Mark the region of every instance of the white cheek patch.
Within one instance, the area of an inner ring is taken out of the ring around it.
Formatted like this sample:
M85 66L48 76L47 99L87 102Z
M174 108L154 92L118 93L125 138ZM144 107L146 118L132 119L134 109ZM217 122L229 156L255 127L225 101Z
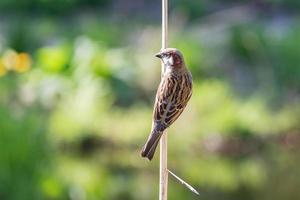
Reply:
M174 63L173 57L171 56L168 60L169 65L172 66Z
M168 57L163 57L163 62L164 64L169 66L173 66L174 62L174 60L172 56Z
M167 57L163 57L162 60L165 65L168 65L168 61L169 62Z

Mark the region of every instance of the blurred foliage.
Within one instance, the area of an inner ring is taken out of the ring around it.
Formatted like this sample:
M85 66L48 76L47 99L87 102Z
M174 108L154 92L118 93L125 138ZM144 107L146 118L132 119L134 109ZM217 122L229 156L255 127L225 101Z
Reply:
M2 0L0 4L1 15L0 22L0 199L10 200L67 199L75 200L96 199L123 200L136 199L143 200L156 199L158 191L158 153L151 163L141 158L139 152L149 133L155 91L160 79L160 62L152 56L160 49L160 1L120 0L116 1L74 0L63 1L31 0L22 1ZM197 188L203 199L221 199L226 200L255 199L268 200L297 199L299 195L300 179L299 160L300 140L300 45L299 4L297 0L281 1L276 0L248 2L235 0L227 1L170 1L170 44L182 50L189 68L192 72L194 80L193 96L186 110L180 118L169 130L169 168ZM197 197L170 177L169 199L196 199Z

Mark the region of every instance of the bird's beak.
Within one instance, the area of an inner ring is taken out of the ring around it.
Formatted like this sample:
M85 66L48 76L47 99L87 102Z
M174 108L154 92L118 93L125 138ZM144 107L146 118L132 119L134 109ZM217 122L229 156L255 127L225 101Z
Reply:
M160 58L161 60L162 56L161 52L160 52L156 54L155 53L155 57Z

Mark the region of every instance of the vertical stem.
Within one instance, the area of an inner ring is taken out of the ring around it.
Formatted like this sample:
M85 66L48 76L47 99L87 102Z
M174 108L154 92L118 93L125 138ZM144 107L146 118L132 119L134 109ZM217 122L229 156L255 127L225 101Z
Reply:
M167 158L167 132L166 129L162 136L160 142L160 171L159 190L159 200L167 200L168 179ZM162 0L162 49L165 49L168 45L168 0ZM162 62L161 70L162 76L165 70L163 63Z
M168 181L168 177L167 160L167 132L165 131L162 136L160 142L160 176L159 195L159 200L167 200Z
M167 48L168 44L168 0L162 0L162 49L163 49ZM164 66L162 62L162 75L164 72Z

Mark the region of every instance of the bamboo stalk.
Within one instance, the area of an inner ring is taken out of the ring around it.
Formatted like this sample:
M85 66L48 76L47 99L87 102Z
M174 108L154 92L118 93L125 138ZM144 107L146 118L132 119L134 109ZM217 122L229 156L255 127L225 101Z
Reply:
M162 0L162 47L160 48L164 49L167 48L168 44L168 0ZM161 73L163 76L165 69L163 62L161 62Z
M165 130L161 138L160 143L160 170L159 191L159 200L167 200L168 183L168 179L167 158L167 130ZM165 49L168 45L168 0L162 0L162 49ZM164 65L162 62L161 69L161 73L163 77L165 70L165 69Z
M159 195L159 200L167 200L168 186L168 178L167 159L167 132L165 131L161 139L160 144L160 176Z

